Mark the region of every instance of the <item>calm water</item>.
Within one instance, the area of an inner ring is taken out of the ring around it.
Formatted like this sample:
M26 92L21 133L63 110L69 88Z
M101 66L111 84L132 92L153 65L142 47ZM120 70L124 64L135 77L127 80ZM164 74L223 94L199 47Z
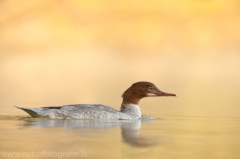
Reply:
M235 159L240 157L240 118L168 118L158 119L154 121L117 121L81 120L51 120L35 119L19 117L7 117L2 116L0 122L0 130L1 134L0 139L0 143L1 158L27 158L25 157L35 158L95 158L179 158L177 159L194 158L204 159L222 158ZM17 154L18 156L13 156Z

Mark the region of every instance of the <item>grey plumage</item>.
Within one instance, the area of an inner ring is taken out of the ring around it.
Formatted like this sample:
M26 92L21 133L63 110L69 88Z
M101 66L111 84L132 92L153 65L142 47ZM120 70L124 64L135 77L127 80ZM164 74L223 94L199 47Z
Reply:
M30 115L35 118L44 117L48 117L53 119L57 118L62 119L137 119L141 118L141 113L139 107L139 106L131 104L127 107L129 109L127 110L119 111L111 107L99 104L77 104L73 105L69 105L54 107L50 106L52 107L31 108L26 108L18 106L14 106L17 108L22 110L26 112Z

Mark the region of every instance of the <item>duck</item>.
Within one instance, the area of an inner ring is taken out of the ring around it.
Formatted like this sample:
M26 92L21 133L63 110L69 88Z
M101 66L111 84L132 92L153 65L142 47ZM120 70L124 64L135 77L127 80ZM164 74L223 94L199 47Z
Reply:
M142 115L140 108L139 103L142 98L149 97L175 96L176 94L164 92L157 88L153 83L144 81L140 81L132 84L122 95L123 100L119 111L111 107L100 104L75 104L59 106L51 106L36 108L26 108L14 105L15 107L24 111L34 118L40 118L61 119L104 119L127 120L136 120L149 118L150 119L154 119L154 118L146 115Z

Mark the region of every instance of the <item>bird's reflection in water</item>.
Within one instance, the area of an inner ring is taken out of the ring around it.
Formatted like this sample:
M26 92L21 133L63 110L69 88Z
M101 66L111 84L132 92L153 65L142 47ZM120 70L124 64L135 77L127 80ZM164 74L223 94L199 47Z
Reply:
M154 120L139 120L135 121L127 120L85 120L87 119L79 120L49 120L37 119L35 120L28 120L19 126L22 128L25 128L30 126L39 127L58 127L74 129L104 129L115 128L120 127L122 131L121 134L122 134L122 138L124 142L133 146L141 147L145 147L152 146L157 144L155 140L146 136L144 137L140 136L140 130L142 122L154 122Z
M153 139L153 138L145 136L141 136L140 134L141 122L153 122L153 120L138 120L136 121L123 121L121 122L122 136L123 141L124 141L129 144L133 146L141 147L145 147L152 146L157 144L156 140Z

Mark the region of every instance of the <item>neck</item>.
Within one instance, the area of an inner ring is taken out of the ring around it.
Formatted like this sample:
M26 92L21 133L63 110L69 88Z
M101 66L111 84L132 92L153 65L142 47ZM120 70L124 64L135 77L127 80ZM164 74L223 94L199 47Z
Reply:
M139 105L140 98L133 97L131 96L126 96L128 97L123 97L122 105L126 105L130 104Z
M139 106L135 104L122 104L121 107L120 112L124 114L126 114L132 118L137 119L141 118L141 111Z
M139 102L140 100L141 99L137 98L130 96L123 96L123 99L120 110L121 112L128 111L130 111L128 110L133 108L131 107L139 107L136 109L140 109L139 106Z
M126 100L126 98L123 98L123 100L121 106L121 111L124 111L129 109L127 108L134 107L139 107L139 105L138 105L140 98L138 101L137 99L133 100L134 99L130 100Z

